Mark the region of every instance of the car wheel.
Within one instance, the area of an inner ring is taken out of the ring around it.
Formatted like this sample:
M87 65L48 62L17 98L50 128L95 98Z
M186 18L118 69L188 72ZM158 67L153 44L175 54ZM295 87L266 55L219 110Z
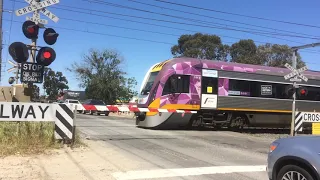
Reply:
M109 112L107 112L106 111L105 116L108 116L109 114Z
M299 179L310 180L314 180L314 179L308 171L298 166L294 165L287 165L283 167L282 167L279 172L277 176L276 180L292 180Z
M94 113L94 112L90 110L90 115L93 115Z

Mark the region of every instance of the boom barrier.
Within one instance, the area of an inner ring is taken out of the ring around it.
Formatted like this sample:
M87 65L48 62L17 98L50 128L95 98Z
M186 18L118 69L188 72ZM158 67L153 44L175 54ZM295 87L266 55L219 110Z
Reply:
M135 107L131 105L127 106L106 105L105 105L82 105L82 108L80 105L77 109L78 111L82 110L93 111L105 111L116 112L120 111L125 112L127 111L132 112L150 112L173 113L197 113L197 111L187 110L166 109L152 108L141 108Z

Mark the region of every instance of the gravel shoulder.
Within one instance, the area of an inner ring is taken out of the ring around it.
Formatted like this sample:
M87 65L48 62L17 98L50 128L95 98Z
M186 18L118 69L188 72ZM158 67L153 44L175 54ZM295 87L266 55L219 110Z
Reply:
M11 179L22 180L54 180L58 179L79 180L114 179L111 175L114 171L119 171L119 167L123 167L130 166L130 164L122 165L121 163L121 159L125 158L111 147L106 148L98 142L92 141L84 141L89 146L85 147L81 147L73 150L68 147L56 150L50 151L44 154L28 156L9 156L1 159L0 164L0 180L13 180ZM113 163L111 162L117 162L117 165Z

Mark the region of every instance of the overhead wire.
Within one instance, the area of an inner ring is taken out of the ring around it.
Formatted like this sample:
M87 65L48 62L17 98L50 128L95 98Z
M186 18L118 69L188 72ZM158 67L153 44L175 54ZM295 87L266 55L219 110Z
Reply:
M122 20L130 22L142 23L144 24L167 28L181 30L193 32L197 32L198 31L194 31L178 28L176 28L171 26L167 26L156 24L149 23L138 21L131 20L119 18L114 17L110 16L103 15L91 13L80 11L73 10L69 9L59 8L56 7L56 9L59 9L73 12L85 14L96 16L105 17L115 19ZM88 23L101 25L113 27L117 27L113 25L108 25L99 23L95 23L82 21L83 22ZM240 39L242 38L238 38L229 36L219 35L219 36L236 39ZM160 34L165 34L169 35L170 34L166 33L148 31L148 32ZM77 20L68 18L64 18L68 20L81 22L81 20ZM131 28L126 28L129 29L134 30L143 31L147 32L147 30L142 30ZM300 42L288 40L287 39L283 39L291 42L300 43ZM318 51L310 50L306 50L304 51L315 52L320 52ZM259 41L262 43L266 43L275 44L273 43L267 42L263 42ZM78 9L86 9L84 8L75 8ZM118 25L118 28L125 28L123 27L119 27ZM266 37L271 37L269 36L268 36ZM257 41L255 42L260 42L258 41ZM232 43L230 42L229 42L227 43ZM172 33L171 35L173 35ZM278 37L277 39L279 39Z
M243 32L247 33L261 35L259 34L264 34L279 36L283 36L300 38L307 39L320 40L320 38L318 37L312 37L296 35L284 34L276 33L268 31L263 31L258 29L248 28L230 25L218 23L214 23L212 22L195 19L191 18L187 18L180 16L176 16L163 13L159 13L147 10L135 8L118 4L108 2L99 0L83 0L85 1L93 3L99 4L116 7L129 9L148 13L161 15L164 16L185 20L197 23L202 23L195 26L199 26L213 28L234 31ZM205 26L201 24L206 24L208 25L215 24L224 25L222 26ZM193 24L185 23L181 22L173 22L176 23L187 25L195 25ZM151 20L158 20L160 19L148 18ZM236 28L223 27L225 26L236 27ZM164 20L165 22L169 22L172 23L172 21L168 21ZM104 11L95 11L100 12L107 13ZM241 29L236 29L238 28L243 28ZM241 30L243 29L248 29L246 30ZM140 18L142 17L137 16Z
M218 26L211 26L199 24L193 24L181 22L165 20L161 19L150 18L139 16L130 15L103 11L95 9L82 8L78 7L64 5L60 5L60 7L52 7L52 8L64 10L69 11L76 11L73 9L79 9L88 11L93 12L91 11L107 14L111 14L119 16L123 16L128 17L142 19L151 20L160 22L164 22L168 23L184 25L200 27L210 28L227 30L234 31L242 32L252 34L263 36L265 36L265 34L270 35L279 35L283 36L281 34L273 33L262 32L242 30L239 29L229 28ZM319 40L320 38L315 38L311 37L301 36L287 35L287 36L299 38L308 39ZM71 9L60 8L62 7L65 7L69 8ZM92 15L96 15L98 14L90 13Z
M141 2L136 0L126 0L128 1L140 4L146 5L152 7L156 7L161 9L165 9L177 12L180 12L186 14L190 14L202 17L206 17L207 18L219 20L229 22L245 25L249 26L256 27L273 30L275 31L279 31L291 33L296 34L306 35L309 36L318 37L320 36L316 36L303 33L291 31L279 29L267 27L268 26L263 26L246 23L238 21L226 19L224 18L220 18L203 14L195 13L188 11L184 11L177 9L170 8L163 6L156 5L154 4L150 4L145 2ZM87 0L85 1L89 1L91 0Z
M243 15L244 14L231 13L229 12L212 9L205 8L201 7L193 6L185 4L172 2L167 1L163 0L153 0L156 1L169 4L180 6L187 7L195 9L199 9L208 11L220 13L232 15L239 16L256 19L268 21L272 21L275 22L288 24L302 26L316 28L320 29L320 26L318 26L307 24L292 22L280 20L271 19L262 17L255 16Z
M7 63L9 55L9 51L7 51L5 59L5 63L2 58L1 61L1 66L0 70L2 71L2 69L5 70L6 68ZM9 28L9 33L8 31L9 35L8 40L6 44L9 44L11 40L12 25L13 19L13 13L11 13L11 18ZM12 9L15 9L16 1L17 0L13 0ZM1 74L0 81L1 83L2 81L2 76ZM5 66L2 66L3 65Z
M76 31L86 33L101 35L117 37L121 38L137 40L151 42L165 44L175 45L172 43L171 43L159 41L150 40L146 39L134 38L125 36L121 36L113 34L102 33L89 31L87 29L87 31L75 29L70 28L58 27L54 27L56 28L60 28L60 29ZM24 22L15 21L11 21L14 22L22 23ZM94 15L96 14L88 13L90 15ZM125 20L128 21L132 22L132 20ZM152 32L155 33L160 33L158 32ZM58 9L62 9L60 8L55 8ZM240 38L235 38L238 39L242 39ZM83 13L85 12L81 12L79 13ZM168 35L170 34L164 33ZM310 65L310 62L306 62L309 63ZM171 27L170 27L171 29L173 28ZM100 16L102 15L97 15ZM113 18L115 17L110 17ZM227 42L230 43L232 42ZM64 8L63 10L65 10ZM78 10L77 12L79 12ZM104 15L103 17L105 17ZM88 23L87 21L86 23ZM101 23L100 25L102 25ZM121 28L123 28L122 26ZM136 30L138 30L137 28ZM258 42L257 40L256 42ZM272 42L271 44L273 44Z
M152 42L164 44L174 45L175 44L171 43L159 41L145 39L130 37L126 36L122 36L114 34L104 33L95 32L87 30L81 30L72 28L68 28L56 26L51 26L49 27L55 28L67 30L81 32L93 34L95 34L109 36L117 37L121 38L137 40L141 41ZM13 20L11 21L13 22L19 23L23 23L23 21L19 21ZM4 19L2 19L6 21L10 21L12 20Z
M109 3L104 1L94 0L82 0L85 1L92 3L95 3L109 5L116 7L119 7L132 9L131 7L119 5L120 4ZM301 42L291 40L282 38L276 37L265 35L261 35L261 36L273 38L282 40L290 42L295 42L293 43L301 44ZM310 50L305 50L311 52L313 51L314 52L320 52L320 51ZM240 38L230 37L230 35L229 38L242 39ZM133 0L127 0L130 1L135 1ZM136 8L132 8L136 10L137 10ZM143 10L139 9L140 10L146 12ZM151 12L150 11L146 11L147 12ZM222 36L223 38L223 35L219 35ZM170 27L171 29L173 28L171 27ZM228 36L224 36L227 37L228 37ZM265 42L268 43L270 42ZM90 14L92 14L91 12ZM162 13L161 15L163 15ZM176 17L178 17L177 15ZM256 42L258 42L257 40Z
M52 28L56 28L66 30L79 32L93 34L107 36L116 37L125 39L129 39L148 42L158 43L163 44L174 45L176 44L172 43L162 41L158 41L146 39L137 38L125 36L122 36L114 34L105 33L95 32L87 30L81 30L73 28L69 28L57 26L49 26ZM13 20L11 21L17 23L23 23L23 21L19 21ZM10 21L12 20L7 19L2 19L6 21ZM226 42L229 43L233 43L231 42ZM309 52L312 53L314 52ZM320 53L315 53L318 54Z

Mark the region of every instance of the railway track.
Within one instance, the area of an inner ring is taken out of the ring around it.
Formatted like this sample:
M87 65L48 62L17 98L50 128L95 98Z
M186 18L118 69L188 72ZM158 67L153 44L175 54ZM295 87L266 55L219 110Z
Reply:
M193 127L192 130L196 130L205 131L205 130L210 131L210 130L215 131L229 131L242 133L253 134L290 134L290 128L285 128L267 127L245 127L241 129L232 130L228 128L221 128L217 129L213 127L209 127L203 126L205 127ZM306 128L302 131L304 132L300 132L297 134L312 134L312 130L310 128Z

